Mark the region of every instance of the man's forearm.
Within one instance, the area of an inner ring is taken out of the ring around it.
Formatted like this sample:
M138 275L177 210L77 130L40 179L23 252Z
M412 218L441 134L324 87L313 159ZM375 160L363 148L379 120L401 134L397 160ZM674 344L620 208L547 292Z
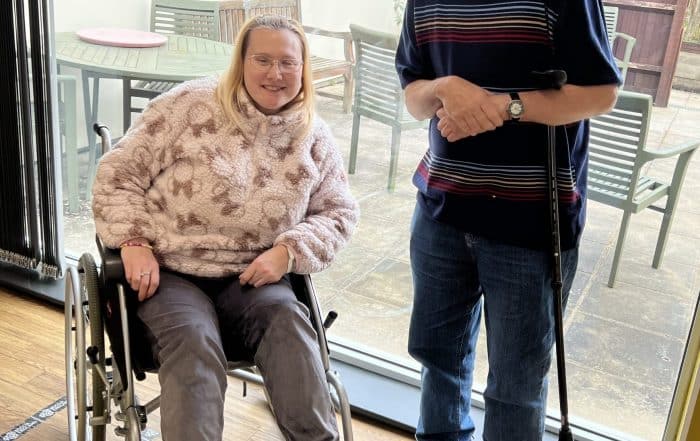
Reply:
M566 85L559 90L540 90L520 92L520 96L524 103L525 111L521 120L551 125L564 125L610 111L615 103L618 89L615 84L606 85L586 86ZM443 77L433 80L417 80L409 84L405 89L406 105L409 112L417 119L421 120L433 117L438 109L442 107L442 101L438 98L440 88L449 89L449 77ZM493 98L501 102L504 111L510 98L506 95Z
M441 79L434 80L417 80L412 82L406 86L405 91L406 106L410 114L418 120L422 120L433 117L438 109L443 105L436 95L435 89L438 83Z
M610 111L616 102L617 94L617 85L582 86L566 85L559 90L541 90L521 92L520 97L524 104L525 112L520 120L552 125L563 125L589 118Z

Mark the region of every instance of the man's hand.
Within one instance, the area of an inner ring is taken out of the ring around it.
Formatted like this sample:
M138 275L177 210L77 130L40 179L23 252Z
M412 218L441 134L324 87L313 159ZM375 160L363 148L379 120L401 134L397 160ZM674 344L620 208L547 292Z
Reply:
M286 272L289 259L285 245L278 245L261 254L249 265L239 277L241 285L249 284L255 286L256 288L266 284L278 282L283 277Z
M124 267L126 279L133 290L138 292L138 297L139 301L143 301L153 296L159 285L159 265L155 258L151 249L143 246L126 246L121 249L121 256Z
M442 107L435 114L440 120L437 127L445 138L451 142L470 136L474 136L487 131L493 130L502 125L507 116L505 110L507 103L507 95L495 95L472 83L456 76L445 77L436 87L435 93L442 103Z

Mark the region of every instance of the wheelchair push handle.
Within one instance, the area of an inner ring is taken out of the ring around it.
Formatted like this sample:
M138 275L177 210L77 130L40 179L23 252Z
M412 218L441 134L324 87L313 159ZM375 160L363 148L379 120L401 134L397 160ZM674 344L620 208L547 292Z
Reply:
M101 123L97 122L93 124L93 130L101 137L102 150L101 154L108 152L111 148L111 135L109 130L107 126Z

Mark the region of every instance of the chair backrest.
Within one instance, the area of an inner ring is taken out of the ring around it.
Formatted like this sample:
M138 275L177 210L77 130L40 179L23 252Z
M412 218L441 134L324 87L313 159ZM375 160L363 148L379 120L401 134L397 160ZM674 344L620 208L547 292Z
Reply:
M395 66L395 53L398 46L398 36L365 28L351 23L350 28L355 50L355 85L354 106L357 112L388 124L404 119L405 110L404 97Z
M619 13L619 8L614 6L609 6L605 5L604 8L604 15L607 33L609 42L612 48L614 43Z
M300 0L248 0L246 3L247 18L259 15L268 14L275 14L291 18L301 23L301 15Z
M274 14L295 19L301 23L301 9L299 0L224 0L219 3L219 11L221 27L221 41L234 43L238 33L246 20L252 17L265 14Z
M646 161L643 154L647 136L652 106L652 98L648 95L620 90L617 102L613 111L590 119L589 168L589 190L593 199L618 206L621 200L631 201L639 190L638 185L642 164Z
M175 34L199 37L216 41L220 40L219 2L214 0L152 0L151 9L151 31L163 34Z

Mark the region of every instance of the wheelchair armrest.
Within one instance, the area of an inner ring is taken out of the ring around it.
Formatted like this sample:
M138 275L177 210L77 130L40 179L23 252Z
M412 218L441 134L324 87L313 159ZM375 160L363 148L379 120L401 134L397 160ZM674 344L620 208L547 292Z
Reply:
M104 282L110 281L117 282L123 281L124 277L124 271L120 253L118 249L107 248L103 243L101 239L97 235L96 240L97 247L101 258L102 264L102 270L101 274Z

